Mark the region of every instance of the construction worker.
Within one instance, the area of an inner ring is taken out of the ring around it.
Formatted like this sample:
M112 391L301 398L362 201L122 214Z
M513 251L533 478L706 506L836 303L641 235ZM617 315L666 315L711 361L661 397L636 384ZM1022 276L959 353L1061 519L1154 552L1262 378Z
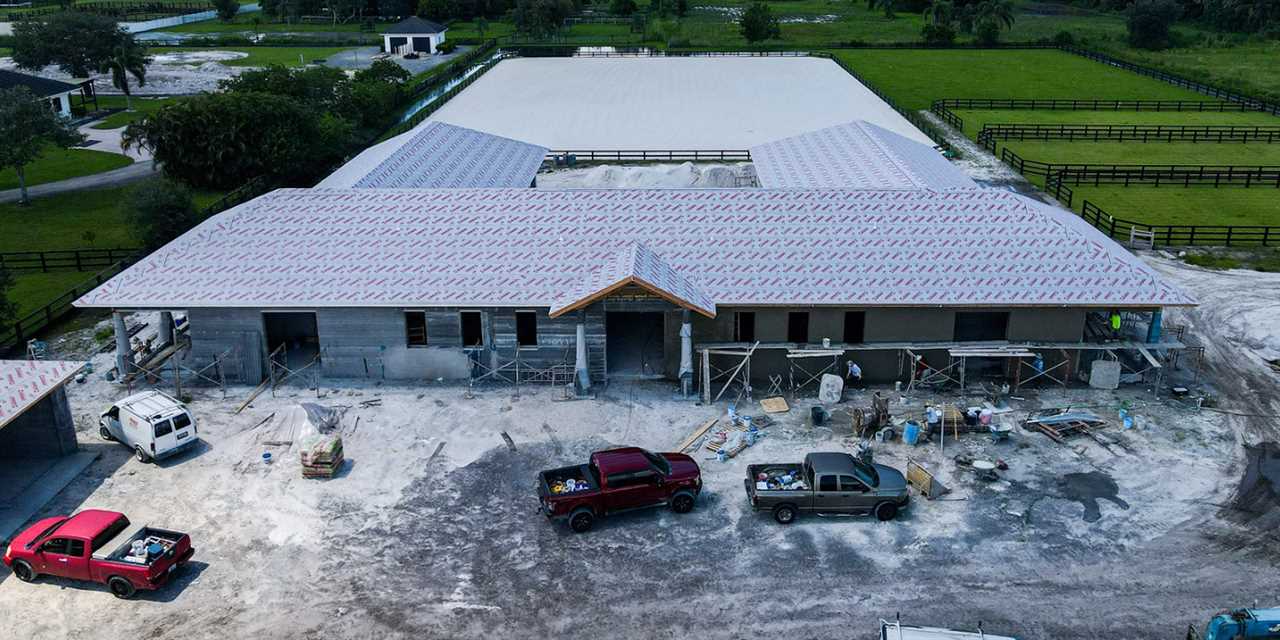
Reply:
M1120 312L1117 310L1113 310L1110 315L1110 326L1112 333L1112 338L1118 340L1121 336L1122 318Z
M847 370L845 378L846 382L846 386L852 386L861 382L862 378L862 371L860 367L856 362L849 360L847 363Z

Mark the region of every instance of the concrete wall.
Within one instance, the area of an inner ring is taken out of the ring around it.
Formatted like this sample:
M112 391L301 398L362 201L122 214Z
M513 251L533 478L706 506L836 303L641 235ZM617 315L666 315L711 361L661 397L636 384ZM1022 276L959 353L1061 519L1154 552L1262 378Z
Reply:
M0 458L38 458L55 457L74 453L78 447L74 425L64 388L58 389L26 411L0 430Z
M228 352L223 361L223 373L228 382L256 384L265 377L264 363L266 351L262 314L258 309L217 309L196 308L188 310L189 332L192 343L192 359L198 368L207 365L224 352Z

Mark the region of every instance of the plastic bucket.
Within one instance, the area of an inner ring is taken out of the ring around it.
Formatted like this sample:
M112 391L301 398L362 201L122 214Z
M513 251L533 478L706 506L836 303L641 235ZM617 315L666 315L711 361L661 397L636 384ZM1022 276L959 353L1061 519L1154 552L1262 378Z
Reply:
M918 443L920 435L920 425L913 421L908 421L905 425L903 436L903 440L906 444L914 446Z
M262 460L264 464L271 464L273 460L272 454L269 452L264 452L262 455Z

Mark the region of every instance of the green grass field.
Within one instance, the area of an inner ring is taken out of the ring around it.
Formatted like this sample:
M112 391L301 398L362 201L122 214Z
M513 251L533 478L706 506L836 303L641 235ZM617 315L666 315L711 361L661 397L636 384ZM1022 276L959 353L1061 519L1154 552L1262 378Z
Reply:
M1134 142L1009 141L1005 144L1024 159L1056 163L1118 164L1181 164L1204 165L1280 165L1280 144L1250 143ZM1274 194L1280 200L1280 191Z
M143 98L135 96L132 101L133 105L133 111L123 111L112 114L92 125L93 129L115 129L139 120L156 111L166 105L176 103L180 98ZM123 96L99 96L98 100L100 108L125 108L127 102Z
M1155 187L1102 185L1104 186L1073 186L1073 208L1079 212L1086 199L1115 217L1150 224L1226 225L1255 225L1280 226L1280 191L1274 188L1204 187Z
M74 287L87 281L93 277L93 272L63 271L48 273L15 274L14 285L8 292L9 299L17 305L19 318L39 309Z
M109 189L76 192L34 199L29 206L20 206L15 203L0 204L0 252L77 249L82 248L117 248L138 246L124 208L131 187L120 187ZM223 194L198 191L195 195L196 206L203 207L215 201ZM91 244L84 238L86 230L96 235Z
M26 167L25 173L27 186L31 186L76 177L90 175L126 166L132 163L131 159L122 155L86 149L52 149L45 152L41 158ZM19 187L17 175L13 169L0 170L0 191Z
M235 51L247 53L247 57L227 61L223 64L230 66L266 66L272 64L277 64L289 67L295 67L329 57L339 52L347 50L351 47L286 47L264 46L259 47L153 47L148 50L156 54L161 53L214 50L223 51Z
M984 124L1131 124L1157 125L1280 125L1280 118L1259 112L1175 112L1024 110L953 110L963 119L965 136L975 139Z
M1063 52L1052 50L837 50L833 53L906 108L926 110L934 99L951 98L1018 98L1177 99L1202 100L1204 96L1152 79Z

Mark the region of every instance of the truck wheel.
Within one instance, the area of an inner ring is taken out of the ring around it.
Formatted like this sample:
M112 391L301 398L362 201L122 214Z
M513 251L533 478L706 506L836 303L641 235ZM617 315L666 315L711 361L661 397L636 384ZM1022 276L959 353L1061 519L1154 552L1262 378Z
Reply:
M773 511L773 518L779 523L785 525L791 524L794 520L796 516L796 511L794 507L790 505L778 505Z
M139 462L143 463L147 463L151 461L151 459L144 451L140 446L135 446L135 456Z
M672 500L671 507L674 512L682 514L692 512L695 502L694 497L686 493L682 493L675 496Z
M593 526L595 517L590 511L585 509L574 513L570 518L569 523L571 529L576 533L584 533L590 530Z
M108 581L108 586L112 594L116 597L122 599L129 599L135 595L136 589L128 579L118 576L113 576Z
M20 581L27 582L34 582L38 575L34 570L27 562L20 560L16 560L11 567L14 574Z
M897 505L889 502L883 502L875 507L875 515L879 521L888 521L893 519L897 516L898 509Z
M114 441L115 439L110 432L110 430L105 426L100 426L100 436L103 440L110 441Z

